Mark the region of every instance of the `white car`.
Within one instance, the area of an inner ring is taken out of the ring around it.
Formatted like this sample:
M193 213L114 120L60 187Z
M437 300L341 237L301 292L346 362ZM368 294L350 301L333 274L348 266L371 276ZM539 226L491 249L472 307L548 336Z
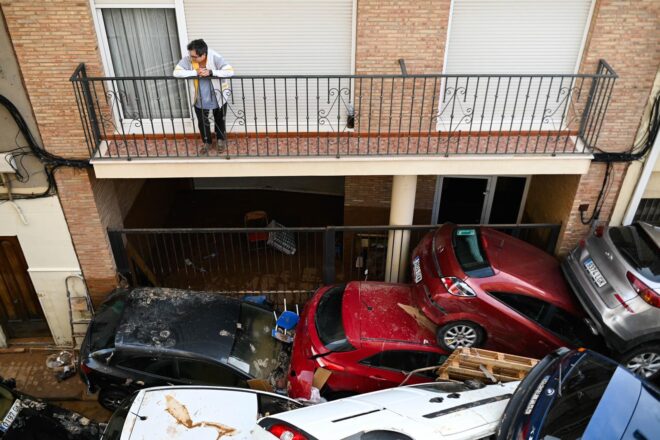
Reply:
M519 381L486 386L476 381L460 382L438 382L394 388L360 395L278 414L261 419L253 431L255 440L451 440L473 440L487 438L495 433L507 403L518 385Z
M143 389L123 401L111 418L101 438L103 440L147 440L175 438L179 440L215 440L219 438L229 438L233 440L252 439L250 432L259 418L273 414L302 407L298 402L277 394L247 389L205 386L169 386Z

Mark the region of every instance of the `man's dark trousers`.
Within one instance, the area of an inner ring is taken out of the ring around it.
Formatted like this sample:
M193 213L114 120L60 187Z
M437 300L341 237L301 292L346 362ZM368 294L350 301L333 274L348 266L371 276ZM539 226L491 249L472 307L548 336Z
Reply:
M211 110L209 109L201 109L196 106L194 106L195 111L198 122L198 126L203 142L210 145L212 142L211 130L209 116L210 111L212 111L215 124L216 135L218 140L226 140L226 133L225 118L227 105L226 102L223 106Z

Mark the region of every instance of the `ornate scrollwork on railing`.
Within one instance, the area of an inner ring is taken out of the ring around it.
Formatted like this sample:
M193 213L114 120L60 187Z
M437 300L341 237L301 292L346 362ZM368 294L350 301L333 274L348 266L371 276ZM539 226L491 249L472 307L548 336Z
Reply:
M328 107L317 110L317 117L319 125L323 126L327 126L334 132L345 132L348 128L346 123L343 128L340 128L341 117L342 115L341 111L345 109L345 121L348 122L348 115L352 110L352 106L350 103L351 88L347 87L338 88L338 87L329 88L328 95ZM336 129L331 119L335 119L336 123ZM332 116L334 110L336 117Z
M467 99L467 86L461 86L459 87L446 87L443 94L443 98L440 103L437 113L431 119L435 121L437 129L444 132L449 132L453 133L459 131L464 124L471 124L473 120L474 107L466 105ZM449 124L446 130L442 130L440 126ZM450 112L447 119L445 112ZM458 118L454 117L458 112ZM477 97L475 92L475 102Z

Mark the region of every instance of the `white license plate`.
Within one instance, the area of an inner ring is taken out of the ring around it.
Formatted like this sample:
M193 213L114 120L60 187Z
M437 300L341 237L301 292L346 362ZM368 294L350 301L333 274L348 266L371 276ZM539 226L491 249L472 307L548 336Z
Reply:
M413 270L415 283L417 283L421 282L423 278L421 270L420 261L420 257L416 257L413 261Z
M0 430L4 432L8 430L15 419L19 413L22 407L20 399L16 399L13 404L0 424Z
M607 282L604 278L599 270L591 258L585 260L583 264L586 269L590 275L597 287L601 287L606 286Z

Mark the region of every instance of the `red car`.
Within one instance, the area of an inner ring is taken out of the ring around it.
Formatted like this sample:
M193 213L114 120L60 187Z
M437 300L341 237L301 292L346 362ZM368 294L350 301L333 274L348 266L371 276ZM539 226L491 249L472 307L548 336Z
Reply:
M539 358L561 346L591 346L598 345L593 328L571 294L554 257L525 242L498 231L484 227L460 227L453 224L446 224L426 235L413 251L412 266L415 296L418 306L428 318L438 325L437 344L446 350L469 346L480 347Z
M397 386L403 381L407 373L418 368L441 364L446 358L446 351L436 346L434 326L413 304L412 286L408 285L373 282L351 282L347 284L321 287L305 306L295 335L289 371L289 396L293 398L310 398L314 372L320 367L332 371L320 394L330 399ZM431 382L435 377L429 372L425 374L415 374L406 383Z

